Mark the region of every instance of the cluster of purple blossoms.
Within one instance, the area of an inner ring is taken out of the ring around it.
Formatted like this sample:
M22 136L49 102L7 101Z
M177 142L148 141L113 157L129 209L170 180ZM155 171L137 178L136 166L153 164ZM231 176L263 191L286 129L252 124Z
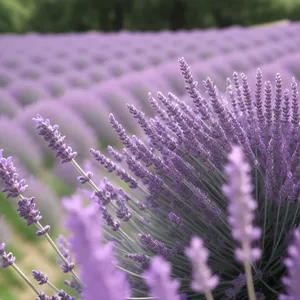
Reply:
M190 100L182 101L171 93L165 95L159 91L156 99L149 93L149 102L156 116L148 117L134 105L127 105L129 112L144 131L144 140L129 135L113 115L108 118L123 145L123 149L119 150L109 147L110 159L99 151L90 149L92 157L121 183L122 189L105 179L96 183L92 171L85 172L75 160L76 153L65 143L57 125L51 126L50 121L39 116L35 120L39 132L63 161L71 163L81 175L77 178L80 183L94 190L82 189L72 197L62 200L68 215L66 225L71 234L69 243L59 240L62 257L69 269L62 264L62 270L73 274L72 282L64 282L80 294L81 299L91 300L100 299L115 300L151 297L158 300L207 299L248 299L252 300L275 299L300 299L300 292L297 284L300 274L296 267L300 250L298 229L293 231L299 225L300 183L300 139L299 130L300 114L297 83L292 78L290 87L285 89L280 75L276 73L274 89L271 81L263 82L263 73L258 69L255 82L249 81L245 74L234 73L232 79L227 79L225 92L220 91L209 77L204 82L205 95L201 93L186 61L182 57L179 62ZM10 192L18 196L25 183L13 182L10 174L2 171L1 175ZM36 270L32 275L40 284L49 283L47 277ZM61 291L57 291L59 299L74 299ZM80 267L80 279L73 270L76 262ZM68 248L74 253L75 259L73 264ZM82 198L91 202L86 208ZM289 237L294 231L294 239L290 244ZM40 293L39 299L50 299ZM1 165L3 170L6 166L4 160ZM33 217L38 218L33 208Z

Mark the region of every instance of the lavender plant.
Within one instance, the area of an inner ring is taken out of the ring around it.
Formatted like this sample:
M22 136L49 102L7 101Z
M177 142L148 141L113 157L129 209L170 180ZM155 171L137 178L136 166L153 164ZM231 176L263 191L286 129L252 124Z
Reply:
M144 140L129 135L113 115L109 114L109 121L124 146L121 151L108 147L110 159L97 150L90 149L92 158L122 183L118 186L105 179L95 183L92 171L83 170L76 160L77 153L67 144L57 125L51 125L50 120L38 115L34 119L38 132L63 163L70 163L79 173L79 182L92 188L81 189L73 196L62 201L67 213L66 227L72 234L68 246L60 240L58 248L48 234L50 227L40 225L41 214L35 207L34 197L25 199L22 195L27 187L24 180L20 180L10 157L0 159L0 175L5 184L4 191L8 197L20 197L18 212L26 221L28 225L35 224L38 228L37 235L45 237L61 258L62 272L72 273L72 281L65 283L77 291L82 299L93 300L150 299L167 300L190 299L248 299L252 300L273 299L300 299L298 283L299 229L294 230L299 225L300 153L299 125L300 117L297 83L293 78L289 89L284 89L280 75L276 73L274 88L270 81L263 82L262 71L257 70L254 94L250 89L246 75L234 73L232 79L227 79L225 93L221 93L209 77L204 82L205 96L201 94L185 60L181 57L179 64L191 102L184 102L171 93L165 95L159 92L156 99L149 93L149 103L156 116L148 118L133 105L128 104L127 108L144 132ZM40 271L33 271L33 277L41 284L49 283L57 294L51 298L40 292L16 266L13 254L6 252L2 244L0 251L4 267L12 266L27 282L41 299L74 299L63 291L57 290ZM80 267L80 277L74 270L76 261ZM68 248L75 254L75 263L71 257ZM88 199L90 203L85 207L83 199Z

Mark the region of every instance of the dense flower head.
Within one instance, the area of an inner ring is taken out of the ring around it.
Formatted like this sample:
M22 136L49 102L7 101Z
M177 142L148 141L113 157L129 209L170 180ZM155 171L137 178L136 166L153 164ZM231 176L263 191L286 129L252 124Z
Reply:
M251 169L249 164L245 162L242 150L238 147L234 147L228 158L230 163L226 166L225 171L229 181L228 184L223 186L223 191L230 201L228 208L229 216L228 221L232 228L232 236L246 247L236 249L236 258L240 261L253 261L258 260L261 256L261 251L257 248L251 249L251 243L261 237L261 229L253 227L254 212L257 207L257 203L252 198L251 192L253 188L250 180L249 173Z
M36 223L41 220L42 217L37 209L35 209L35 198L33 197L29 198L22 198L18 203L18 210L19 216L26 220L28 226L33 225L31 224Z
M48 282L48 278L47 275L46 275L39 271L33 270L32 273L32 275L34 278L39 284L40 285L46 284Z
M117 236L123 236L122 222L116 226L111 210L106 208L112 195L103 191L100 199L102 216L107 222L107 230L115 231L114 237L121 250L116 252L120 263L134 274L138 274L151 264L151 257L158 254L172 263L172 277L183 278L178 294L182 291L189 297L203 299L205 295L195 294L189 285L195 278L184 250L189 245L191 236L199 236L206 246L199 248L199 257L206 257L208 268L219 277L220 285L214 276L209 290L216 299L226 299L232 297L247 299L247 291L244 267L234 262L236 254L238 261L253 261L254 289L258 299L276 299L275 291L280 292L282 287L279 281L285 267L273 267L278 263L287 244L286 234L298 223L297 204L300 185L297 173L299 169L297 128L299 123L297 83L293 79L288 93L279 74L274 77L274 87L271 81L263 82L263 73L258 68L254 89L245 73L234 72L232 78L227 80L224 92L216 86L211 78L204 79L204 94L198 88L198 84L193 78L189 65L182 57L179 62L190 99L183 102L172 93L164 94L159 92L156 98L149 93L149 103L156 115L149 117L134 105L127 105L128 110L144 132L146 138L142 140L127 133L114 115L109 115L109 120L123 145L121 152L109 147L110 158L92 149L93 156L107 171L119 176L117 170L123 169L134 175L136 187L128 192L127 206L132 217L127 226L131 236L119 242ZM128 275L135 295L147 295L145 285L134 276ZM275 283L271 278L270 274L279 280ZM273 290L268 290L267 285L272 286ZM95 194L87 198L95 199Z
M19 175L17 172L12 160L12 157L4 158L2 152L3 154L3 149L1 149L0 152L0 178L1 178L4 185L2 192L6 192L6 198L15 198L24 193L27 187L26 182L24 179L19 179Z
M37 117L33 119L36 123L36 127L39 131L39 135L43 136L45 141L47 141L49 146L51 149L56 151L56 156L61 158L61 162L64 163L69 162L76 157L77 153L78 152L73 152L72 148L69 146L64 142L65 136L62 136L60 132L58 131L59 127L58 125L51 126L50 121L49 119L44 120L40 115L37 115Z

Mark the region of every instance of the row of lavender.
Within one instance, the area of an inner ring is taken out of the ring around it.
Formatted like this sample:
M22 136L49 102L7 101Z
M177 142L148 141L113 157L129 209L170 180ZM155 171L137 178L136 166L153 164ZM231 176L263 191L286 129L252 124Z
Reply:
M113 143L113 132L107 119L108 113L112 111L131 133L136 133L137 129L125 106L126 102L132 103L150 113L150 105L147 99L147 93L160 91L165 92L171 91L179 96L183 96L184 88L176 63L167 61L173 57L166 52L171 49L177 57L184 53L189 61L195 61L193 69L196 78L202 80L209 74L219 86L224 85L224 78L231 75L233 70L246 72L250 74L259 66L263 69L265 79L270 79L276 71L280 71L285 79L289 80L293 75L297 77L297 62L300 56L296 51L300 45L300 38L296 36L300 24L291 24L286 26L255 29L234 28L222 31L211 30L207 31L181 32L174 34L166 32L158 34L134 34L124 33L107 35L92 33L82 35L54 36L1 36L0 62L2 75L16 77L16 82L5 82L0 90L0 115L5 115L0 118L0 144L5 150L5 155L16 155L24 167L24 172L29 171L36 176L31 179L37 183L29 186L45 190L44 192L31 191L31 194L45 195L45 199L58 198L43 182L49 178L40 173L46 162L49 166L50 154L34 133L30 118L37 113L47 116L60 125L63 132L67 135L71 145L80 153L79 161L83 162L88 155L88 148L99 146L101 136L102 146ZM145 65L146 70L131 72L128 67L124 76L116 78L109 78L97 84L87 77L87 73L90 69L99 72L108 73L107 65L113 63L123 65L130 62L133 58ZM74 187L76 177L69 166L50 162L52 173L65 183ZM90 84L84 89L73 88L66 83L67 75L76 72ZM49 211L58 210L55 201L40 199L41 210L46 217ZM152 68L145 58L153 53L164 58L160 66ZM21 79L26 66L39 71L40 77ZM52 92L47 91L43 85L47 77L54 83ZM65 69L65 73L51 73L51 63ZM200 59L199 52L209 50L214 56ZM87 62L87 67L76 70L76 61ZM97 55L106 58L98 62L94 59ZM58 98L55 92L61 91L63 95ZM59 211L55 216L60 216Z
M157 65L161 65L186 53L188 61L204 61L211 57L222 55L230 52L232 57L247 51L268 48L272 46L275 53L287 50L286 43L297 38L298 24L256 29L248 29L234 28L222 31L211 30L207 31L183 32L175 34L168 33L152 34L133 34L125 33L117 35L108 35L91 33L83 35L40 36L36 35L16 36L0 36L0 63L1 67L0 76L0 86L3 88L7 87L10 93L23 106L41 98L58 97L64 94L65 90L76 88L89 88L107 79L127 74L131 71L140 71Z

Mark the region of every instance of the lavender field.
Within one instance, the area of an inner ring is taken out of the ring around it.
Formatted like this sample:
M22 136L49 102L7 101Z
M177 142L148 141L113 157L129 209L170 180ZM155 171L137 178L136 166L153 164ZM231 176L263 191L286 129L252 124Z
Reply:
M111 145L118 149L119 145L108 118L110 112L124 126L130 135L143 135L127 108L125 103L130 103L149 115L153 115L148 93L155 95L159 91L166 93L171 92L181 99L190 102L179 67L178 58L183 56L192 67L194 78L201 83L208 75L220 88L220 92L225 92L226 80L234 71L246 74L252 88L255 83L255 75L257 68L261 69L265 80L275 81L274 74L279 71L282 76L283 83L287 88L293 77L300 81L300 23L288 23L269 26L247 28L235 27L220 30L214 29L172 32L164 31L156 33L134 33L124 32L107 34L95 32L80 34L50 34L0 35L0 149L4 148L4 156L18 156L17 166L20 174L29 181L28 195L38 195L36 201L46 223L52 226L54 237L61 229L64 213L60 203L63 196L72 195L78 186L77 175L70 165L61 165L36 132L32 119L38 112L45 118L50 118L53 124L59 124L61 130L67 137L69 144L78 152L77 161L89 169L90 148L99 149L108 154L107 146ZM38 262L49 276L56 278L55 284L59 287L63 286L63 276L58 268L53 267L56 258L36 236L34 230L26 228L15 213L16 203L5 200L1 193L0 215L3 215L0 236L8 237L9 245L18 258L18 263L28 275ZM17 299L26 300L33 299L32 293L18 277L11 270L0 270L0 299L11 300ZM109 176L102 169L94 170L98 177ZM204 88L199 84L200 91L205 94ZM19 248L14 245L25 245Z

